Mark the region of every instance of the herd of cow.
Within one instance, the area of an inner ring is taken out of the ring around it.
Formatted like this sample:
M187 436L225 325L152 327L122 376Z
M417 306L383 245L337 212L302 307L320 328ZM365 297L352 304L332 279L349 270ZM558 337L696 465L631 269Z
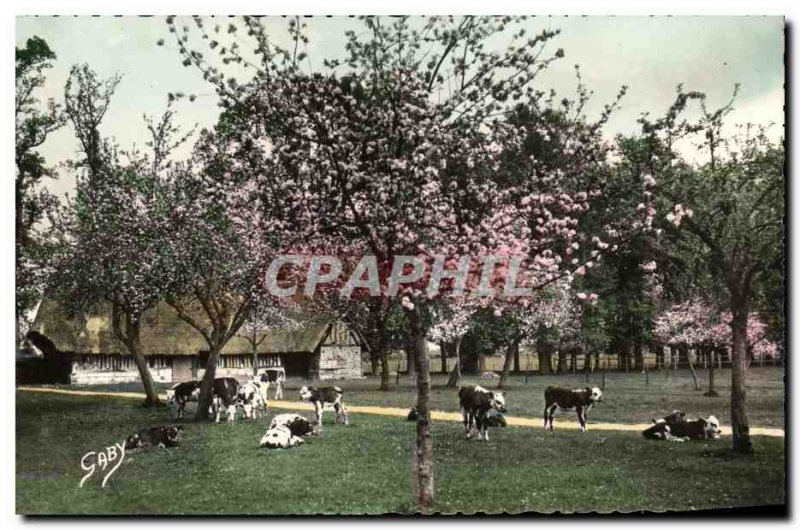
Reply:
M336 414L336 423L349 424L341 387L335 386L321 387L303 386L299 392L301 399L313 404L315 416L313 423L300 414L288 413L273 416L267 431L260 441L260 446L268 448L286 448L301 444L306 436L319 434L321 430L323 410L327 407L333 408ZM283 399L284 372L280 370L267 370L241 385L233 378L216 378L213 383L210 412L218 423L224 410L228 421L233 423L240 408L244 418L258 419L260 412L267 412L267 395L270 385L276 385L275 399ZM460 388L458 394L467 439L477 430L478 440L488 441L488 427L505 426L506 392L495 392L477 385ZM554 427L554 415L556 411L576 411L580 432L587 430L587 414L595 404L602 401L602 391L595 386L572 390L550 385L545 389L544 428L552 431ZM686 441L692 439L710 439L719 437L719 421L713 417L688 420L682 411L674 411L660 420L652 420L652 425L643 431L643 436L648 439L672 441ZM126 449L154 447L172 447L178 445L182 430L181 426L170 425L143 430L126 438ZM174 385L167 393L169 403L176 406L178 419L184 418L186 403L199 401L201 381L189 381ZM416 407L409 412L407 419L414 421L418 415Z

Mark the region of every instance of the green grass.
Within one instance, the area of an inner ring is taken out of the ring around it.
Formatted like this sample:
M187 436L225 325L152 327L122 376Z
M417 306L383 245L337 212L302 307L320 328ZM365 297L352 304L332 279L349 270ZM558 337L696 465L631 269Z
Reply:
M170 422L169 410L147 411L131 400L18 392L17 397L17 512L27 514L373 514L412 511L410 459L414 425L396 418L352 414L350 428L333 424L329 414L322 436L294 449L273 451L258 448L258 441L266 428L267 418L254 422L238 421L235 426L186 422L183 444L178 448L131 453L103 491L94 477L80 490L80 458L85 452L106 446L143 427ZM530 511L538 512L676 510L784 504L784 439L755 437L756 455L743 457L730 453L730 439L679 444L651 442L632 432L578 431L511 428L493 430L491 443L465 440L459 423L434 423L436 510L446 513L483 511L491 513ZM702 398L679 379L669 386L652 376L650 390L664 388L647 400L638 374L607 376L607 401L591 413L593 421L639 421L679 405L692 414L713 413L723 418L727 398ZM782 425L782 401L775 401L781 387L777 371L754 375L748 398L752 425ZM518 415L539 414L541 388L553 381L568 385L582 381L582 375L532 379L527 385L517 377L509 391L511 413ZM346 382L348 400L354 404L411 405L414 396L408 383L389 393L373 391L374 381ZM436 388L433 399L437 409L454 410L456 405L452 390Z

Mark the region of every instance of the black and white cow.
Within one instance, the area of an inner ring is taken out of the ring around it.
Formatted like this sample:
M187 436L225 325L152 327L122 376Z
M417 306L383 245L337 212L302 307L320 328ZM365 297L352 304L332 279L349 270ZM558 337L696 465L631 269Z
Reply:
M554 415L557 408L562 411L573 410L573 408L576 412L581 432L586 432L587 414L596 402L602 401L602 393L600 389L596 387L572 390L556 386L548 386L545 390L544 427L547 431L549 424L549 430L554 430Z
M236 379L228 377L214 379L212 402L210 410L215 416L215 422L219 423L221 412L224 408L227 412L227 422L235 422L238 390L239 385Z
M301 399L308 401L314 405L316 419L317 429L321 431L323 408L327 405L332 405L336 413L336 423L342 423L345 425L349 425L348 419L345 406L342 400L343 391L340 387L336 386L323 387L318 389L312 386L303 386L299 391Z
M258 419L259 410L266 412L267 404L263 399L263 395L259 384L253 380L240 386L237 391L237 407L242 407L244 418Z
M166 426L143 429L138 432L127 437L125 443L125 449L137 449L141 448L145 449L153 447L175 447L179 444L183 429L181 425L170 425Z
M461 387L458 394L460 403L460 407L462 414L467 439L472 436L472 428L474 424L477 428L478 432L478 440L482 440L488 441L488 415L490 410L495 410L502 413L506 411L505 392L493 392L477 385L468 387Z
M283 368L267 368L256 376L255 379L259 385L262 393L262 398L265 403L268 401L268 390L270 385L274 384L276 389L274 399L278 400L283 398L284 383L286 378L285 371Z
M270 448L286 448L295 446L303 443L303 436L316 434L314 427L305 417L295 413L288 413L278 415L273 418L267 431L260 441L260 446Z
M272 429L280 426L284 426L288 428L294 436L304 437L304 436L316 434L313 424L305 417L296 413L285 413L274 416L268 429Z
M269 429L260 441L260 447L271 448L287 448L296 446L301 444L305 441L301 437L293 435L290 429L286 426L279 426L274 428Z
M175 385L166 391L168 403L177 405L178 409L178 419L182 418L185 412L185 407L187 402L196 402L199 400L201 381L187 381Z
M718 419L713 415L706 418L700 418L693 420L687 420L685 414L681 411L674 411L663 418L664 423L668 426L673 437L695 440L719 438L720 434L719 423Z

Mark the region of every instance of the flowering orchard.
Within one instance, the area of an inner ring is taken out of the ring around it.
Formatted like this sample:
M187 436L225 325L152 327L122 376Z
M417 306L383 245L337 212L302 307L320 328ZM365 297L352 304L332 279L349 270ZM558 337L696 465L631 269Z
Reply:
M360 31L345 31L339 55L314 64L306 55L307 19L287 19L285 35L276 36L258 16L229 20L168 17L166 37L158 45L174 47L184 66L196 68L216 91L222 111L216 126L199 134L189 161L170 165L170 149L183 140L167 116L151 126L153 155L122 163L97 129L116 82L105 85L84 71L68 89L68 112L82 146L78 199L68 207L57 243L62 276L64 300L111 300L132 338L145 311L163 299L205 339L209 352L197 415L206 417L220 352L235 334L247 336L254 353L270 326L294 326L295 310L346 319L370 346L374 371L380 365L382 389L389 389L388 344L397 327L413 357L418 415L412 460L415 503L425 511L435 500L428 339L448 345L458 358L450 383L459 384L463 338L481 333L507 353L499 385L505 385L521 343L532 345L547 363L556 348L583 351L588 362L593 349L631 350L640 361L645 346L660 343L732 349L732 417L735 448L749 451L744 389L747 350L767 353L777 350L775 312L764 309L782 275L780 237L783 215L782 150L749 129L735 141L721 142L721 121L727 110L708 111L702 94L682 91L662 118L641 117L641 133L610 139L604 128L628 89L589 118L590 94L577 67L574 98L543 89L538 75L566 55L556 44L559 31L531 33L526 17L362 17ZM675 144L698 139L709 163L684 161ZM703 117L695 124L682 117L688 105L700 102ZM140 371L147 389L147 365Z

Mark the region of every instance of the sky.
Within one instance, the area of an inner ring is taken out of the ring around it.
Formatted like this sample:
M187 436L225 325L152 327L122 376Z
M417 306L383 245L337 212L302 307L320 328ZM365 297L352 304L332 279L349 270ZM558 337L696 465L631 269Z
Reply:
M594 92L588 111L590 115L598 113L604 104L611 102L622 85L629 86L621 108L614 113L605 130L608 136L633 133L637 130L636 119L645 112L660 116L674 99L676 86L681 82L685 89L706 92L711 109L728 102L736 82L741 85L730 122L775 123L769 133L775 140L783 136L784 74L784 20L780 17L719 17L697 16L656 17L547 17L534 17L525 24L531 34L546 29L562 31L547 48L552 52L562 47L566 55L537 77L537 85L543 90L555 89L561 96L574 96L576 84L574 65L579 64L584 84ZM197 69L183 67L163 17L66 17L16 17L16 46L21 46L34 34L44 39L57 55L39 97L63 100L63 86L73 64L86 63L103 78L118 74L123 76L101 129L125 148L143 145L147 138L143 115L157 116L165 109L167 92L181 92L198 95L194 102L184 101L178 107L178 123L186 130L213 126L219 113L216 96ZM339 56L343 48L345 29L360 30L360 21L344 17L305 19L310 42L307 48L309 68L316 69L324 59ZM51 166L75 157L77 146L71 129L65 128L52 135L40 150ZM267 20L267 28L277 42L287 42L284 18L272 17ZM74 188L74 179L67 174L46 184L50 190L60 195ZM499 39L491 43L501 49L508 41ZM190 19L178 20L178 25L193 24ZM162 37L168 42L163 47L155 44ZM228 25L224 16L213 22Z

